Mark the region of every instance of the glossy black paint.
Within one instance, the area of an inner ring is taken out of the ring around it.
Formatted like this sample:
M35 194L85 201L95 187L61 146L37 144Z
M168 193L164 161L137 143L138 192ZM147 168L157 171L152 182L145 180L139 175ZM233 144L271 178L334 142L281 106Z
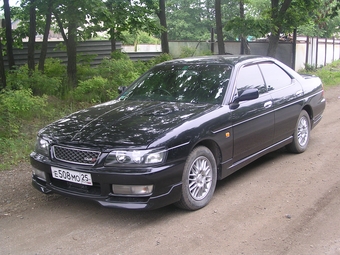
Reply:
M40 130L38 136L48 140L51 148L55 145L99 151L100 155L95 164L91 166L64 162L53 158L53 149L49 149L49 156L33 152L30 157L32 166L46 173L46 182L40 179L35 175L31 176L34 187L46 194L51 192L93 200L104 206L133 209L154 209L180 200L182 173L186 158L196 146L203 145L209 148L214 154L218 167L218 178L222 179L265 154L291 143L298 115L304 109L310 114L312 129L321 119L325 106L321 81L316 77L303 77L273 58L250 56L210 56L169 61L156 66L155 70L179 68L190 66L225 66L230 75L226 84L225 80L219 85L224 87L221 103L207 103L172 101L125 100L124 96L112 101L80 111L55 122ZM246 89L241 96L237 94L239 75L247 66L258 65L259 72L264 77L261 63L273 64L283 70L283 75L287 75L291 81L289 85L276 89L266 84L266 90L254 88ZM140 165L104 166L105 159L110 151L119 149L126 150L152 149L153 148L164 148L167 152L166 161L158 164L142 166ZM93 187L84 187L54 179L51 174L51 166L92 174ZM147 196L115 195L111 189L111 184L142 185L155 185L151 195ZM129 88L122 93L128 93Z

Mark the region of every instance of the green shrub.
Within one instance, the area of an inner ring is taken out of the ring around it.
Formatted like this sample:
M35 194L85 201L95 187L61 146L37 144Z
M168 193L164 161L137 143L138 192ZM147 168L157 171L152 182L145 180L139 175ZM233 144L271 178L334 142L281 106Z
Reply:
M173 59L171 55L169 54L163 53L158 56L150 60L150 62L151 66L167 61L171 60Z
M118 50L117 50L111 53L111 59L116 60L129 60L130 62L130 59L128 55L128 54L122 52Z
M23 89L19 90L5 91L0 94L0 135L4 137L15 137L19 133L20 125L26 121L36 118L42 117L45 113L45 108L47 104L47 96L40 97L38 96L33 96L31 89Z
M15 90L26 89L26 90L30 89L34 95L48 95L61 96L62 92L62 86L65 74L65 71L63 71L59 68L55 68L57 65L47 65L44 73L41 73L38 69L30 73L27 64L17 69L10 72L7 77L7 85L9 89Z
M104 59L101 64L96 68L98 68L98 72L101 76L109 81L110 85L113 90L117 90L119 86L127 86L133 81L139 77L140 73L136 70L134 62L129 59L117 59L119 60L113 59Z
M303 73L312 74L318 76L322 81L325 87L333 86L338 85L340 84L340 60L337 60L326 66L317 69L307 64L305 67L307 69L303 70L300 70L299 73Z
M66 65L61 63L61 61L60 59L52 58L47 58L45 61L44 70L44 74L48 77L54 78L58 78L62 80L66 77Z
M195 53L195 48L189 47L185 46L187 47L183 47L182 46L180 55L179 57L181 58L190 57L194 55Z
M134 66L134 67L136 74L140 75L147 71L149 69L153 66L151 62L152 61L144 61L138 60L133 62Z
M98 76L101 74L98 74L98 69L93 67L89 65L82 64L78 64L77 67L77 75L78 81L84 81L92 78L96 76Z
M85 81L80 81L77 87L77 88L74 89L73 94L73 98L79 102L98 103L104 102L114 98L118 96L118 92L113 90L108 81L108 80L99 76L97 76Z

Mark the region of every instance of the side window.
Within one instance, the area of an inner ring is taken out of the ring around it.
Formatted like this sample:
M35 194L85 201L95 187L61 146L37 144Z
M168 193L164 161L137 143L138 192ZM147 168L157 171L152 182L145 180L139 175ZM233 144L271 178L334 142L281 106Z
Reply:
M240 96L246 89L255 88L259 90L259 94L263 94L263 93L267 92L267 89L263 79L262 75L258 66L259 65L253 65L249 66L246 66L242 68L238 74L237 81L237 88L238 96Z
M264 77L268 90L268 91L275 90L285 87L291 84L292 80L290 76L282 69L274 63L263 63L259 65Z

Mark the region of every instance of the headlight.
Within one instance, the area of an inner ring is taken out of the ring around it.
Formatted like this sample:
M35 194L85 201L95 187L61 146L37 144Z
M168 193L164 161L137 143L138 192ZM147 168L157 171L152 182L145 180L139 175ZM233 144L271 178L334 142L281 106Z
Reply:
M165 161L166 154L166 150L137 150L129 151L121 150L117 150L109 153L107 157L105 162L105 166L117 165L126 164L154 164L161 163Z
M37 140L35 146L35 152L39 154L43 155L47 157L49 157L49 142L46 140L39 137L37 137Z

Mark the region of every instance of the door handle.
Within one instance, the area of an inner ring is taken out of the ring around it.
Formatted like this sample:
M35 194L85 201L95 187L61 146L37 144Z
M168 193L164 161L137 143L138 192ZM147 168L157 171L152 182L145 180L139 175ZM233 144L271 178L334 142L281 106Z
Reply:
M301 89L300 91L298 91L294 94L298 97L299 97L303 95L304 93Z
M270 108L272 105L272 101L268 101L264 103L264 108Z

